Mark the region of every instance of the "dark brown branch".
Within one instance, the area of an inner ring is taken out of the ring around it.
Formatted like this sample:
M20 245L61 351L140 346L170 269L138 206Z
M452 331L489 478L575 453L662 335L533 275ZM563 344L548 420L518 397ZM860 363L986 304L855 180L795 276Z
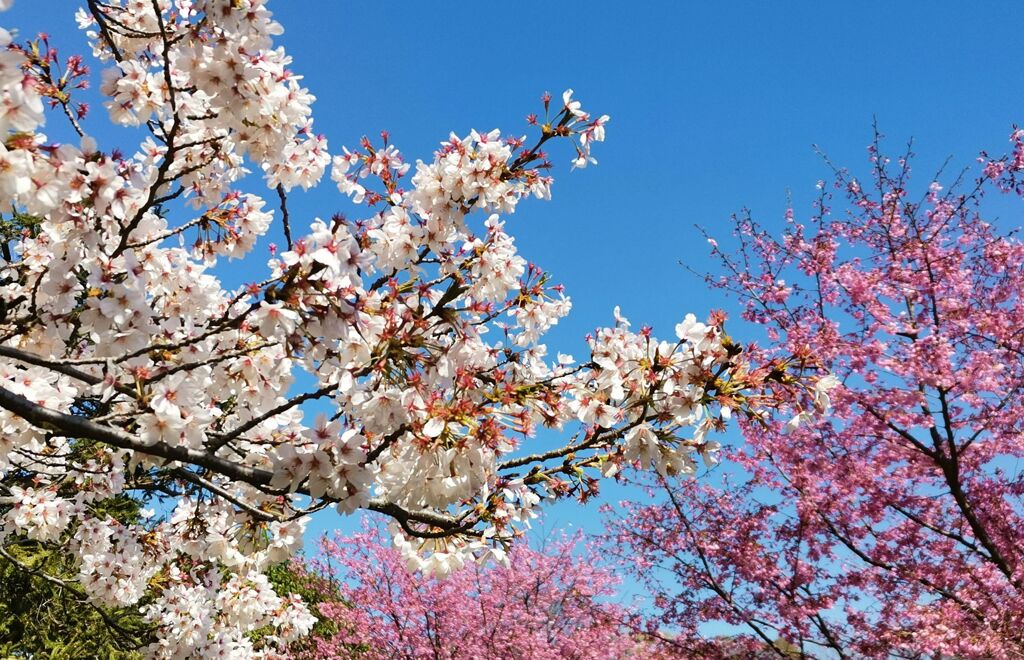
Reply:
M288 250L291 251L293 246L290 224L289 214L287 206L287 197L283 185L279 184L276 189L280 202L280 207L282 214L282 224Z

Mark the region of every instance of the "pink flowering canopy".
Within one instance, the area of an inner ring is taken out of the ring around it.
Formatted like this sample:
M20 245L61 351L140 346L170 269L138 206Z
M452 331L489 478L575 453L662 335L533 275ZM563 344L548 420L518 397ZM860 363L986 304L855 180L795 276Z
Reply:
M448 136L430 159L410 165L387 137L331 152L312 126L313 98L274 39L282 30L262 0L89 0L76 17L91 40L109 120L145 136L131 154L104 150L79 124L87 109L72 98L90 75L82 57L61 60L46 40L18 45L9 31L0 32L0 208L7 231L0 266L0 543L28 540L65 548L79 565L78 584L95 607L140 606L155 632L146 652L154 656L246 657L285 644L309 630L313 616L298 596L275 593L263 571L298 550L308 514L321 509L377 511L392 520L391 536L410 567L444 575L470 561L504 560L506 549L546 498L593 493L596 481L628 467L689 474L698 459L712 460L718 444L705 437L735 411L756 417L786 383L797 413L812 410L818 366L812 358L778 358L754 367L723 331L721 314L703 323L688 315L665 341L621 318L588 336L588 359L549 358L542 335L571 309L562 288L518 254L506 226L522 200L551 196L546 148L565 145L575 168L594 164L591 148L604 139L608 117L585 113L572 91L543 98L543 117L530 117L532 137L509 137L495 130ZM289 218L288 195L317 185L329 167L342 204L356 203L359 217ZM111 519L97 504L122 494L160 497L160 514L129 524ZM75 144L53 144L41 130L46 120L66 121L82 138ZM217 274L233 259L256 277L246 286L226 289ZM268 261L251 251L273 224L285 243ZM530 439L538 425L565 431L564 444L546 446ZM250 170L262 171L267 190L246 192L239 186ZM269 626L257 650L247 632Z
M391 658L528 658L532 660L578 660L651 656L626 625L634 614L613 601L618 581L609 568L601 568L600 554L592 549L577 553L578 539L555 539L540 551L519 544L510 554L510 565L466 565L443 580L403 570L404 559L398 551L382 544L379 529L347 537L324 538L317 559L306 568L339 582L342 602L321 603L319 613L338 626L338 633L316 641L313 657L346 657L353 648L366 649L366 660L387 660Z
M915 194L910 186L910 153L894 162L880 153L878 139L870 150L872 173L865 181L838 170L834 193L825 184L810 222L799 222L791 212L780 237L743 216L737 220L738 254L712 244L728 275L712 281L740 296L748 320L763 325L785 350L813 352L843 382L830 393L833 414L817 419L774 413L742 425L747 444L732 457L745 469L725 475L717 487L707 480L659 484L667 499L659 505L631 504L615 525L613 548L654 590L661 625L681 633L672 643L716 650L704 637L710 623L738 625L747 653L764 650L779 638L811 657L907 657L1020 658L1024 651L1024 462L1024 244L986 215L984 195L1001 190L1016 197L1024 193L1024 131L1014 130L1012 155L997 160L982 154L977 173L964 172L948 189L935 182Z

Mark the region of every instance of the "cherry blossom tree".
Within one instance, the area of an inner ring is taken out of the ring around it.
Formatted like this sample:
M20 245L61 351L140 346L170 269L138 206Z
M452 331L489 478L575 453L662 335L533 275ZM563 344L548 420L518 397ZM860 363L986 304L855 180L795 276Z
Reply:
M872 175L863 180L837 170L834 189L824 185L810 222L798 222L791 212L779 237L744 215L737 219L738 250L731 253L710 241L727 274L710 282L739 296L748 320L761 325L786 351L814 353L843 383L831 393L832 415L814 420L775 412L741 423L747 443L732 456L745 469L722 473L720 482L686 480L652 486L665 496L659 505L631 504L614 525L614 548L654 590L663 626L680 632L674 643L698 647L712 622L738 626L750 652L799 657L906 657L1019 658L1024 652L1024 477L1021 472L1024 455L1024 244L990 218L985 193L1002 189L1012 201L1024 191L1024 131L1014 130L1012 155L995 160L982 153L977 173L966 170L946 189L936 182L915 196L910 185L910 150L894 162L880 153L878 138L870 149ZM781 637L789 651L770 645Z
M624 623L635 615L613 601L618 581L609 568L603 568L597 551L577 552L579 538L560 538L549 542L539 551L521 543L512 550L508 567L493 564L466 566L453 572L446 580L406 571L401 553L386 544L379 529L370 529L350 537L322 538L319 556L306 567L316 575L325 576L339 585L341 599L319 606L320 613L337 626L337 634L318 640L310 657L404 658L501 658L562 659L652 657Z
M820 368L814 360L782 358L751 366L715 316L705 324L688 315L665 342L621 318L588 336L588 359L549 358L541 337L570 310L570 300L543 270L520 257L505 225L522 200L551 196L547 147L564 143L576 169L595 163L590 147L604 139L608 117L588 115L571 93L543 97L543 116L529 116L533 139L491 131L449 136L428 161L407 162L386 134L330 156L325 138L313 131L312 96L273 39L283 31L262 0L87 0L76 19L91 41L109 119L141 142L132 154L103 149L88 133L88 108L75 97L91 75L83 57L62 58L46 39L22 43L0 31L0 203L4 230L0 282L0 555L19 566L13 546L29 543L61 548L74 558L81 595L98 608L140 607L152 631L144 650L154 656L246 657L282 646L309 630L314 618L300 596L275 592L264 571L297 551L309 514L332 506L345 515L362 509L387 516L409 567L443 575L470 561L500 560L542 499L594 493L598 479L631 466L685 474L718 446L705 436L731 414L773 405L769 385L793 384L794 414L810 410ZM328 167L345 203L355 203L360 217L297 220L288 214L289 195L316 185ZM124 494L153 504L144 518L125 524L103 514L102 501ZM54 142L40 131L49 116L78 133L77 144ZM544 446L530 439L538 425L564 430L564 444ZM226 267L257 274L248 285L229 289L219 280ZM250 169L262 172L271 199L240 189ZM257 241L271 233L284 241L267 255L255 254ZM250 630L275 629L255 645Z

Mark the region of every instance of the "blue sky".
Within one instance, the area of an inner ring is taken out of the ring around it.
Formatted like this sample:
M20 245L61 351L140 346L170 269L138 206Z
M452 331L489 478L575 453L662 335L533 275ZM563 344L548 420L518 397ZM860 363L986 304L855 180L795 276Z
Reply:
M910 137L916 138L918 185L925 186L932 171L948 156L966 166L981 148L1002 154L1012 122L1024 122L1024 72L1016 52L1024 9L1019 3L887 2L680 2L495 3L467 1L384 3L341 0L275 0L269 5L286 29L281 42L318 100L314 107L317 131L326 134L333 152L386 128L409 160L429 159L434 146L451 132L499 127L506 133L527 132L524 115L538 110L540 93L573 87L588 111L611 114L607 142L595 150L600 166L569 174L570 153L556 150L554 201L524 203L507 224L523 253L563 282L575 305L571 317L549 333L550 348L582 356L584 333L609 322L616 304L636 323L653 323L657 335L668 336L683 313L736 307L705 287L678 262L702 271L715 268L694 223L726 238L729 215L747 206L763 223L779 223L790 191L799 216L808 212L816 181L829 173L811 146L816 143L838 164L863 169L874 116L895 152ZM66 53L86 51L72 19L80 0L18 0L0 22L28 36L44 28ZM354 209L328 182L312 193L291 197L292 223ZM110 127L99 104L84 125L106 147L131 135ZM549 524L574 524L597 530L596 505L582 510L560 505ZM738 340L758 335L735 317L730 330ZM317 520L317 531L336 524L334 516ZM246 281L256 274L233 273Z

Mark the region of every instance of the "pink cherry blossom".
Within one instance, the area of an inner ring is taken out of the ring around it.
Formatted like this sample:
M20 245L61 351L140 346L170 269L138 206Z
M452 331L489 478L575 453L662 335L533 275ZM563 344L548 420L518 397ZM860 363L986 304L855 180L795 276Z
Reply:
M401 554L381 543L380 530L371 530L348 537L324 538L318 558L306 569L326 573L341 586L342 602L322 603L320 614L338 625L338 634L318 641L312 657L343 657L357 644L367 649L366 658L526 658L544 660L651 657L626 624L634 614L609 598L614 597L617 581L609 569L600 567L592 551L579 554L579 539L560 538L549 542L542 552L518 545L508 558L508 565L469 565L457 570L442 581L406 571Z
M747 653L771 654L770 645L780 638L807 657L914 657L1019 658L1024 650L1024 506L1020 462L1024 455L1024 366L1021 328L1024 324L1024 243L986 215L985 195L995 189L1021 194L1021 134L1014 131L1012 156L994 160L984 155L975 180L945 189L935 183L912 193L907 161L892 166L875 143L870 150L872 173L863 181L838 171L834 194L824 185L810 221L789 218L780 236L745 217L737 219L738 255L711 243L727 274L709 281L741 298L747 320L762 326L783 352L811 356L835 373L801 395L812 399L796 413L768 410L759 418L741 418L746 444L729 453L733 468L714 480L658 481L651 488L666 498L660 504L633 503L616 517L610 547L653 590L663 629L676 631L668 645L720 658L725 652L702 638L712 621L737 626ZM823 417L808 412L830 406L833 412Z

